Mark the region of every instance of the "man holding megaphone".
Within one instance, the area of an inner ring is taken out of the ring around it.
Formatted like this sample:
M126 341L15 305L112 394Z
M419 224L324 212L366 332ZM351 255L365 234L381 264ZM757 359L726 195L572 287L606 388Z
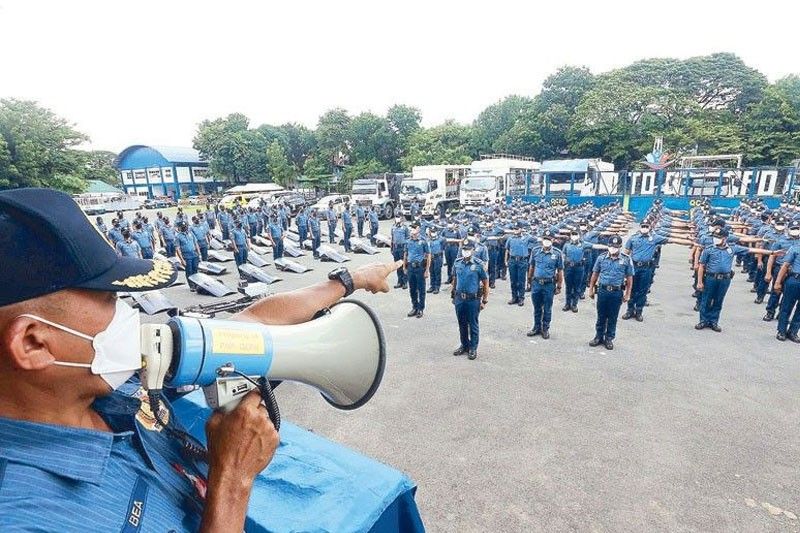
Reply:
M166 404L152 405L132 377L143 363L138 313L117 298L115 292L153 290L171 285L176 274L168 262L118 257L69 196L48 189L20 189L0 193L0 465L0 530L37 529L56 531L242 531L253 478L269 464L279 439L256 390L244 395L236 408L214 414L207 422L207 466L187 452L187 446L172 437L180 431ZM387 277L399 264L370 264L352 272L332 272L329 280L307 288L267 297L232 318L227 324L251 323L250 329L200 322L178 321L172 330L185 336L173 338L172 364L161 380L174 381L195 362L191 335L207 335L211 347L202 347L204 357L245 352L262 342L269 357L257 357L269 378L282 379L293 371L279 358L284 326L309 323L321 309L332 307L331 315L354 314L353 307L333 304L356 289L388 293ZM335 391L322 391L329 403L349 409L375 392L378 375L365 393L360 383L345 383ZM216 369L199 368L195 380ZM262 341L247 343L258 333Z

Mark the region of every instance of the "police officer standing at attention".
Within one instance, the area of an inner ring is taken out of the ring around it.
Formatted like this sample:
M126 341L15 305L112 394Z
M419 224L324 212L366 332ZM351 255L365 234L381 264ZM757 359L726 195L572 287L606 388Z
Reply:
M597 293L597 317L595 338L588 344L593 347L603 344L607 350L613 350L613 340L616 334L616 326L620 308L623 302L627 302L630 298L633 282L634 269L630 257L620 252L622 241L621 237L614 235L609 240L608 251L600 255L593 266L591 278L589 284L589 295L593 300Z
M341 216L344 236L343 243L345 252L352 252L350 244L350 238L352 234L353 227L352 220L352 215L350 209L350 203L346 201L344 209Z
M141 222L135 222L133 226L134 230L131 235L138 244L141 251L141 257L144 259L152 259L154 255L154 243L152 233L144 229Z
M447 266L447 278L446 283L452 283L455 262L458 256L459 250L459 245L461 241L461 236L458 231L454 222L450 221L442 234L446 241L445 252L445 258Z
M482 264L473 260L474 243L468 239L464 239L461 250L462 254L460 258L456 260L454 267L454 278L451 288L451 298L454 304L460 335L460 347L452 353L455 357L466 353L471 361L477 357L477 349L479 341L479 313L488 302L489 291L488 276Z
M283 228L276 214L272 214L270 217L270 222L268 226L268 237L272 244L273 250L273 259L278 259L283 257Z
M308 216L305 208L301 208L298 212L296 218L296 224L298 229L299 241L301 247L307 238L308 232L308 225L309 223Z
M329 244L335 244L337 221L337 216L336 212L333 207L333 202L331 201L328 206L328 208L326 211L326 219L328 227L329 233Z
M441 285L441 278L443 263L443 252L446 245L446 240L439 235L435 227L432 227L429 234L429 245L431 257L430 268L430 287L427 292L435 294L439 293Z
M174 228L171 226L169 218L165 216L163 219L161 230L161 237L164 244L167 257L174 257L176 254L176 245L175 247L176 234Z
M193 233L189 231L187 223L183 221L178 227L179 231L176 235L177 250L177 254L185 270L187 283L191 291L195 291L196 287L189 278L198 272L198 267L200 254L200 250L196 239Z
M578 229L573 229L570 233L570 239L563 245L564 267L564 280L566 287L566 295L565 304L561 311L571 311L577 314L580 296L585 272L588 268L586 259L589 251L594 247L592 243L586 242L582 240Z
M312 209L308 221L308 225L311 233L312 245L312 251L314 259L319 259L320 255L318 249L321 243L321 231L320 222L318 218L316 209Z
M240 266L247 262L249 249L248 238L247 233L244 228L241 220L237 219L234 224L231 234L236 265ZM279 225L276 216L274 224ZM276 249L273 243L273 248L274 254ZM281 256L277 256L276 259Z
M425 306L426 288L426 282L430 265L430 248L428 244L425 240L420 238L420 230L419 226L415 225L411 227L410 238L406 245L403 267L407 274L412 307L407 316L411 317L422 318Z
M773 291L779 293L783 293L781 300L776 338L780 341L790 340L796 343L800 343L798 335L800 331L800 244L794 244L783 257L784 260L774 282ZM800 237L800 218L796 218L789 224L789 235L796 240Z
M549 339L550 335L549 330L552 314L552 308L554 295L559 294L561 290L563 278L563 257L561 251L553 247L554 234L548 230L543 236L541 246L534 248L531 255L527 278L528 282L531 286L534 322L532 329L526 335L530 337L541 335L543 339Z
M370 237L370 242L374 247L376 244L375 236L378 232L379 228L379 218L374 206L370 206L369 211Z
M404 259L406 244L409 238L409 231L403 222L402 217L395 217L395 224L392 228L391 233L391 249L393 257L395 261ZM397 284L393 287L406 289L407 285L407 277L405 269L401 267L397 269Z
M201 222L197 216L193 216L192 219L192 224L190 229L197 241L200 254L200 258L203 262L208 260L208 252L210 240L210 232L208 227L205 223Z
M356 216L357 228L357 234L359 238L363 238L363 233L366 214L364 207L360 204L356 204L355 212Z
M102 218L103 217L97 216L96 219L96 227L97 229L103 237L103 238L107 240L109 239L108 234L108 229Z
M520 225L515 225L513 236L507 239L505 255L508 266L509 272L512 297L508 304L513 305L524 306L525 280L525 274L527 269L529 253L528 249L530 238L522 235L522 229Z
M705 248L700 255L698 273L697 290L702 292L699 311L700 320L695 329L700 330L709 328L716 332L721 332L722 328L718 324L725 296L729 288L733 274L734 256L743 253L773 255L773 251L757 248L750 248L727 242L729 234L728 230L723 228L713 236L713 245Z
M137 241L133 240L131 234L130 230L126 228L127 229L122 230L122 239L116 243L115 248L118 254L123 257L132 257L141 259L142 257L141 249Z
M110 240L111 244L115 246L117 242L121 241L123 239L120 227L119 221L116 219L112 219L112 227L108 230L107 235L108 239Z
M231 214L226 208L225 206L220 206L220 212L218 218L222 235L223 240L230 240L230 230L232 222Z

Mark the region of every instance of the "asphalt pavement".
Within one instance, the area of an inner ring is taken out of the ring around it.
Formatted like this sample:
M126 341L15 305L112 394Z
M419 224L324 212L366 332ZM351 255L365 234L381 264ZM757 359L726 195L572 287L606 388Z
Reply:
M450 355L460 342L448 286L438 295L428 295L424 318L406 318L410 305L408 291L393 289L388 295L354 294L378 312L386 334L388 363L381 388L369 404L351 413L334 410L310 387L286 382L275 392L284 418L405 472L418 484L416 499L428 531L535 531L800 531L800 397L800 346L775 340L775 322L762 322L763 305L755 305L744 275L737 273L727 297L720 322L724 332L696 331L687 248L667 245L642 322L620 321L614 351L588 347L596 317L592 299L581 300L578 314L562 312L563 294L556 297L550 340L525 337L533 319L529 293L524 307L508 306L509 282L499 280L482 315L480 344L476 361ZM316 261L309 254L296 260L315 269L305 274L278 273L284 280L271 286L272 291L285 291L321 281L336 264ZM220 301L191 293L184 284L163 291L178 306ZM384 247L378 256L354 254L346 265L352 269L372 261L392 259ZM236 288L235 264L229 262L229 272L219 278Z

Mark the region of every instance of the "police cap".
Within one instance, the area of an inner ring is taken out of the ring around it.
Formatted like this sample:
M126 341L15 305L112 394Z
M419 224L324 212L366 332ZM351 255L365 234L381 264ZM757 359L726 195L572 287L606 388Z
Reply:
M609 246L614 247L620 247L622 244L622 238L618 235L613 235L609 240Z

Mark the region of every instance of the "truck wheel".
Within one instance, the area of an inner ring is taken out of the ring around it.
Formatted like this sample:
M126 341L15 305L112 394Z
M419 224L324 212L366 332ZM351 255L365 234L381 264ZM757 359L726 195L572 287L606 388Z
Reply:
M394 217L394 208L392 204L391 203L384 206L383 213L383 219L386 220L393 219Z

